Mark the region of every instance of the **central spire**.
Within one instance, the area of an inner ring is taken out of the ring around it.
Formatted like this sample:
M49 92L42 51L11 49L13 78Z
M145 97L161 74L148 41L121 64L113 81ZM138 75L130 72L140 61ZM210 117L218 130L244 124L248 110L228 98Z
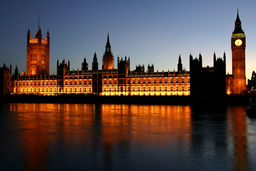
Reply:
M105 53L103 57L103 65L102 69L108 69L106 70L113 69L114 69L114 59L111 51L111 47L109 39L109 32L108 35L107 40Z
M241 21L239 17L239 9L237 9L237 17L235 22L236 24L240 24L241 26Z
M239 15L239 11L237 8L237 18L236 16L235 26L233 34L238 33L244 33L242 29L241 22Z
M108 33L106 46L106 50L107 52L111 52L111 47L109 39L109 33Z

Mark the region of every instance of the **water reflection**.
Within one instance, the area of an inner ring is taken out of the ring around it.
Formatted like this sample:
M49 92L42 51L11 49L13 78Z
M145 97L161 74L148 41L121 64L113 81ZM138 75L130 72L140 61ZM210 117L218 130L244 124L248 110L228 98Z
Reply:
M247 127L248 120L244 113L245 107L230 107L211 112L207 111L196 110L188 106L154 105L114 105L104 104L100 105L90 104L4 104L2 108L0 122L0 129L5 140L1 145L0 149L7 146L7 149L15 148L15 153L3 158L7 160L15 159L17 168L24 168L27 170L80 170L84 169L105 170L151 170L162 169L189 170L193 169L200 170L226 169L245 170L255 168L254 163L251 159L255 152L249 152L247 138L251 136L255 137L255 134L249 134ZM15 146L9 147L9 143L18 140L21 146ZM3 163L4 168L9 169L15 167L7 163ZM251 130L255 129L255 124L251 122ZM1 155L6 155L3 149ZM23 157L16 158L22 154Z
M228 109L227 114L228 119L228 123L229 129L228 127L229 132L232 136L231 143L233 145L233 149L234 163L236 170L249 170L247 143L247 132L246 115L244 115L245 110L244 109L243 107L235 107L237 108L232 108Z

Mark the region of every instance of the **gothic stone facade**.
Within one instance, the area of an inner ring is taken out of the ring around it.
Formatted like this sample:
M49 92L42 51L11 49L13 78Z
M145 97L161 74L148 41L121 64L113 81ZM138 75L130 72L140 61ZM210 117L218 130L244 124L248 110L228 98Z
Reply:
M111 47L108 34L105 50L102 61L102 69L99 69L97 55L94 54L91 71L88 68L88 64L84 58L81 70L70 70L70 62L66 63L64 59L60 64L57 60L57 75L49 75L49 44L50 42L49 31L46 35L46 40L42 39L41 29L39 28L34 39L31 38L29 29L27 36L27 74L23 73L20 75L16 66L15 73L11 77L11 66L9 70L5 65L1 70L1 74L3 73L1 80L1 85L2 95L7 94L29 94L48 95L71 94L95 94L105 96L173 96L186 96L190 95L195 96L223 96L227 94L239 94L246 89L245 84L245 37L241 26L241 22L237 13L237 18L235 24L235 28L231 38L232 60L233 75L226 75L226 57L224 52L223 58L216 58L215 53L213 67L202 67L202 57L200 53L199 59L189 56L190 66L190 72L182 69L181 56L178 60L178 67L177 71L169 71L155 72L153 65L148 67L146 72L144 66L136 66L135 71L130 71L130 58L117 58L117 69L114 68L114 58L111 51Z

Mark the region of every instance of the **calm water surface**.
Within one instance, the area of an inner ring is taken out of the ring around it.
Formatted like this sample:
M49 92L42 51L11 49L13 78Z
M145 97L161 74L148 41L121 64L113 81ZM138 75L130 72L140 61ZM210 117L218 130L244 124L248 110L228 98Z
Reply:
M246 107L241 106L221 108L217 110L209 109L200 109L187 106L159 105L118 105L68 104L18 104L0 104L0 170L256 170L256 120L248 117L245 113Z

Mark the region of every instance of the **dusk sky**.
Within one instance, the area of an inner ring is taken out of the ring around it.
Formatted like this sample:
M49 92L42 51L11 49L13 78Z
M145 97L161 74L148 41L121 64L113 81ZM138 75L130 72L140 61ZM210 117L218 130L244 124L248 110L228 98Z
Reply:
M186 70L189 70L189 57L190 53L195 57L202 53L204 67L213 65L213 53L215 52L217 57L222 57L225 50L227 58L226 72L232 73L231 46L231 35L233 31L238 7L243 30L246 36L246 75L247 79L251 77L251 72L256 69L256 0L250 0L243 1L239 0L217 0L213 1L197 0L177 1L171 0L153 1L131 0L127 1L123 0L83 0L79 1L51 0L35 0L27 1L23 0L9 1L0 1L0 20L1 24L0 33L1 40L0 45L0 66L5 63L8 67L11 63L14 69L17 64L20 72L26 71L26 42L28 27L30 28L32 38L33 39L38 28L38 15L40 15L40 24L44 40L48 28L50 35L50 74L56 74L56 69L57 59L61 60L70 60L72 70L81 69L81 64L85 56L91 70L93 56L96 51L100 70L102 66L102 57L104 52L107 39L108 32L114 58L115 69L117 65L117 57L130 57L131 63L130 69L134 70L136 66L144 64L146 69L148 64L154 64L156 71L177 70L177 64L179 55L181 55L183 66Z

